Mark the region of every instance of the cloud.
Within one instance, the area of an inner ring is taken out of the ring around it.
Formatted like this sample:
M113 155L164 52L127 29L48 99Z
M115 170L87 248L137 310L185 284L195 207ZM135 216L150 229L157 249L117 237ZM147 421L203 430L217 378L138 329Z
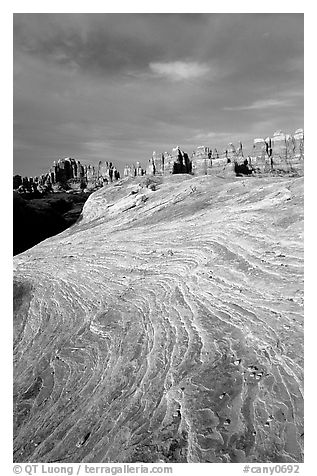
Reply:
M266 99L264 100L259 100L255 101L249 105L245 105L232 107L225 107L222 109L230 111L251 110L260 110L267 109L275 107L286 107L291 106L291 105L290 101L283 99L284 100L274 99Z
M171 150L177 143L189 152L199 144L211 145L221 150L229 141L242 140L244 147L248 137L266 136L279 129L291 132L301 126L303 121L303 77L301 64L303 56L303 15L291 14L178 14L43 14L19 13L14 15L14 165L16 173L34 176L60 157L71 156L83 161L115 160L116 166L121 167L127 162L141 160L144 166L153 151Z
M181 81L189 79L193 79L202 77L211 72L210 68L207 64L194 62L176 61L172 62L152 62L148 65L153 73L158 76L164 77L169 80L176 81Z
M209 132L205 131L200 131L202 132L197 132L192 138L193 140L208 139L217 139L221 138L221 139L225 137L232 136L232 133L228 132L221 132L213 131Z

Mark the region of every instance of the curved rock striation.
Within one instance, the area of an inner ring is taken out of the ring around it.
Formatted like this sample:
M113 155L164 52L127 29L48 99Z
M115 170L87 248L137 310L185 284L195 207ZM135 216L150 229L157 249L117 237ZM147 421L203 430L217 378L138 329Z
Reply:
M152 187L143 178L127 179L93 193L85 204L81 220L72 227L15 257L14 314L14 382L15 421L14 462L301 462L303 457L303 360L303 179L282 177L221 179L210 176L175 176L153 179Z

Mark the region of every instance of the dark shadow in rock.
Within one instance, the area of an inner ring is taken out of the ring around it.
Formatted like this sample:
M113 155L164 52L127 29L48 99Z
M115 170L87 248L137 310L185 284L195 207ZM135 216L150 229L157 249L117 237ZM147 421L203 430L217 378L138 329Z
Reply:
M235 161L234 167L234 171L236 175L237 176L248 175L252 174L253 170L248 163L248 162L246 158L243 164L239 164L236 162Z
M21 197L18 193L14 192L13 197L13 255L21 253L34 246L45 239L57 234L63 231L75 223L80 216L84 204L91 193L75 194L54 194L48 195L42 198L32 198L27 200Z

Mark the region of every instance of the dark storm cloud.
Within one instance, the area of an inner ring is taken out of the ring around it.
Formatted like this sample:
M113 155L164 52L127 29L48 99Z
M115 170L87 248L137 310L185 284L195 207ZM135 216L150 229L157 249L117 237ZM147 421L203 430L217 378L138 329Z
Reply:
M200 15L178 16L180 15L148 14L29 14L22 15L18 14L14 16L15 48L38 58L72 68L76 66L86 73L103 73L110 74L138 69L147 70L150 62L157 59L167 58L171 49L171 57L187 55L193 47L194 33L202 25L206 24L206 20ZM192 27L192 22L195 28L192 32L187 30Z
M93 161L112 159L122 166L126 162L140 160L144 165L153 150L167 150L177 144L189 149L201 144L223 147L236 136L247 141L256 135L267 135L281 128L290 132L303 125L303 15L295 14L14 14L14 146L15 150L14 163L17 172L33 174L60 157L71 156Z

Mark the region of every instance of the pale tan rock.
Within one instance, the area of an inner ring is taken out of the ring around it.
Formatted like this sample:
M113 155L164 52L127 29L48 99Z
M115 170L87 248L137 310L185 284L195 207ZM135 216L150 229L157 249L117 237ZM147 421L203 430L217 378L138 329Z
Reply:
M15 257L14 370L14 461L36 463L57 461L94 463L129 462L234 462L273 463L300 462L303 458L303 178L265 177L260 180L237 178L229 177L174 175L155 180L158 186L154 193L142 184L143 178L119 181L92 194L85 204L81 220L71 228Z

